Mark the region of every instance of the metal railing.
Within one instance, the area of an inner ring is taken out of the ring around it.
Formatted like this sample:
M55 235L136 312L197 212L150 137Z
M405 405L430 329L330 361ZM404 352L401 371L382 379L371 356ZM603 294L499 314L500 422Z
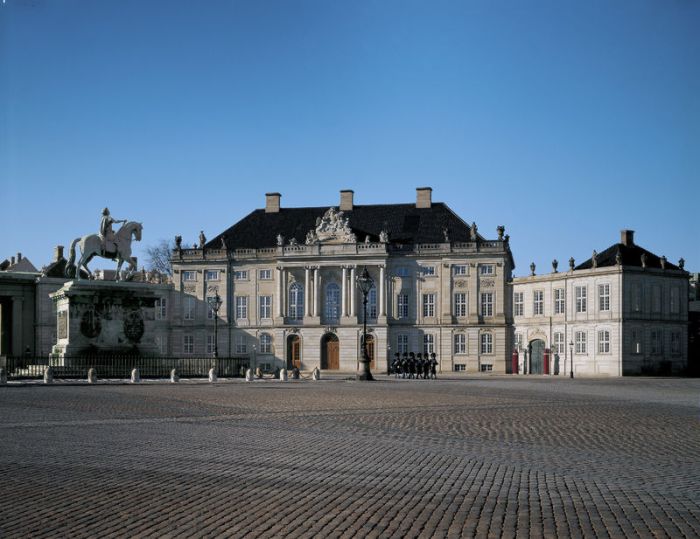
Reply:
M177 375L182 378L207 377L210 369L215 368L218 377L236 377L245 376L245 371L249 365L249 357L234 357L214 359L210 357L205 358L197 357L189 358L159 357L107 356L50 358L0 357L0 368L4 369L9 379L23 379L42 378L46 369L50 364L53 371L53 377L61 379L86 379L89 369L94 368L97 378L107 378L126 379L130 377L132 369L137 368L142 378L169 378L172 369L176 369Z

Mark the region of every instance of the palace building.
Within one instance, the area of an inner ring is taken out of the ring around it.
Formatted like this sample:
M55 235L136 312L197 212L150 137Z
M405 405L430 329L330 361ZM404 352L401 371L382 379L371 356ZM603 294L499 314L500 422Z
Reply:
M265 208L256 210L197 249L177 248L174 254L174 286L172 332L169 339L170 353L208 354L214 347L213 317L206 298L216 292L224 299L220 312L219 350L233 356L247 353L259 365L354 371L360 358L363 315L362 296L355 284L356 275L366 267L375 283L367 298L368 349L375 369L386 372L387 362L397 352L436 353L442 370L460 370L505 372L512 338L509 287L514 264L504 227L498 227L496 239L486 239L443 203L432 202L431 187L417 189L415 204L354 205L353 191L341 191L338 207L283 208L280 193L267 193Z

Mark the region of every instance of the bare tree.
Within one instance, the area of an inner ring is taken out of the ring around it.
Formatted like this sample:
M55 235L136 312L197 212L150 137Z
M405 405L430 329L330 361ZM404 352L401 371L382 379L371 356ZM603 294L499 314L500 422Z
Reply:
M174 244L172 242L165 240L161 240L155 245L153 245L146 248L146 264L148 270L154 270L172 277L172 252L174 248Z

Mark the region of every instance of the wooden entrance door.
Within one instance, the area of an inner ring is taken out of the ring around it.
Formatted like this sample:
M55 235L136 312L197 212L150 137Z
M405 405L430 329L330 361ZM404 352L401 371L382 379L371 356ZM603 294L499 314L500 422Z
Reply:
M545 345L544 340L533 340L530 344L530 374L544 374L544 359Z
M334 339L328 339L326 342L326 346L327 368L330 370L339 370L339 342L336 336Z
M300 339L298 335L291 335L288 340L287 369L295 368L301 369L301 352Z

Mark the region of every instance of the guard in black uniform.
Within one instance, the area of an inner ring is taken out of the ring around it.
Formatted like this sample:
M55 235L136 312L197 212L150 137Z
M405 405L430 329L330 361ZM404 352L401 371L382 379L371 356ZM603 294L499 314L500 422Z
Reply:
M409 373L408 378L410 379L414 379L415 377L415 368L416 364L415 363L416 359L415 355L412 351L409 355L408 364L408 369Z
M431 372L431 378L433 379L437 379L436 373L437 367L436 353L435 355L434 351L431 356L430 366Z

